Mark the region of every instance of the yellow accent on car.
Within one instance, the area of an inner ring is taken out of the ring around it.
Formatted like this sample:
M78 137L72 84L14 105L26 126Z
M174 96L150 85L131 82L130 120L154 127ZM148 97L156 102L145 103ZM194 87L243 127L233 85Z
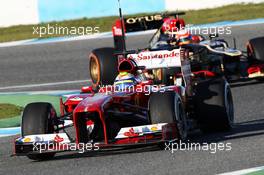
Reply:
M158 129L158 127L157 126L153 126L152 128L151 126L151 131L157 131Z
M114 83L115 85L119 84L128 83L133 83L133 80L121 80L119 81Z
M26 142L24 143L31 142L31 139L30 138L26 138L22 141Z
M128 75L128 72L120 72L119 75L123 76Z

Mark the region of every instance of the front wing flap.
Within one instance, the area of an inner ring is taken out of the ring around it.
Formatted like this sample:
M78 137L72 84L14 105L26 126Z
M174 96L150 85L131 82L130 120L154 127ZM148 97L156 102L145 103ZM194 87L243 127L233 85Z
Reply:
M69 138L66 133L48 134L34 135L30 135L22 137L15 139L14 144L14 155L21 156L32 154L39 154L44 153L57 152L72 151L81 153L89 151L94 151L105 150L109 149L112 150L116 148L120 149L131 148L139 146L144 146L163 143L172 141L177 140L178 136L177 127L175 123L168 124L166 123L159 124L122 128L114 140L110 141L107 143L102 142L96 143L92 142L84 143L76 143Z

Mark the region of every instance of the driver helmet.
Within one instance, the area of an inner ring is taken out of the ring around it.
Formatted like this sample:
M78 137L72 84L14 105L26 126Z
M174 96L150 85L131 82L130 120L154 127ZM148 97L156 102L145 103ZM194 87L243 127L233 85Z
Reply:
M176 40L177 40L179 46L182 46L183 45L192 43L192 36L189 32L185 30L180 30L182 31L177 32L176 36Z
M165 19L163 24L162 26L162 30L164 34L170 34L174 32L177 32L178 30L178 28L176 26L176 21L177 23L176 19L175 19L167 18L169 19Z
M120 72L116 78L114 82L114 85L118 91L119 90L127 89L137 84L137 80L135 76L132 74L128 72Z
M164 19L164 22L161 29L164 34L167 34L172 35L176 32L180 31L181 30L185 27L184 21L180 19L176 18L168 18Z

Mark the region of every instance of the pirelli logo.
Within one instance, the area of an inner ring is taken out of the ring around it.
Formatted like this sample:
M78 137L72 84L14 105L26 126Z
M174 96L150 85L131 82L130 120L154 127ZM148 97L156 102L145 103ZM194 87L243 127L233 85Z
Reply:
M148 15L148 16L134 17L128 18L124 21L128 24L132 24L139 23L143 21L150 22L155 21L159 21L163 19L162 15L158 14L156 15Z

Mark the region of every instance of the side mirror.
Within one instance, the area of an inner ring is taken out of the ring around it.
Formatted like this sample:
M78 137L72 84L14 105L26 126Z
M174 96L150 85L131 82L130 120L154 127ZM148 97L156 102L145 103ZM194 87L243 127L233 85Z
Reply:
M81 88L81 93L95 93L92 86L85 86Z
M209 34L210 41L211 40L214 38L218 38L219 36L219 34L217 33L212 33L214 34Z
M146 68L146 66L137 66L138 70L145 70Z
M147 80L142 82L138 85L140 86L153 85L153 80Z

